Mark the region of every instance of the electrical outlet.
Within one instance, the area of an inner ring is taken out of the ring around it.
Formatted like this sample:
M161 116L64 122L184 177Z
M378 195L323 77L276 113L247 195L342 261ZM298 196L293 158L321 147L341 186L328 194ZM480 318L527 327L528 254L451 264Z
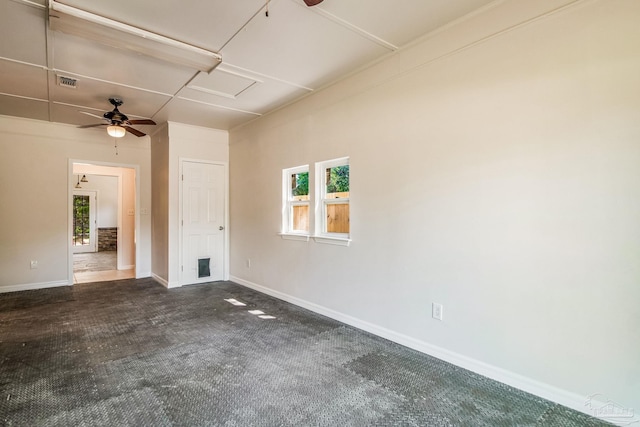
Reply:
M432 317L435 319L443 321L443 308L442 304L436 303L432 303Z
M30 263L30 268L33 269L37 269L38 267L38 261L36 260L31 260Z
M246 267L247 268L251 268L251 259L249 258L247 258L245 263Z

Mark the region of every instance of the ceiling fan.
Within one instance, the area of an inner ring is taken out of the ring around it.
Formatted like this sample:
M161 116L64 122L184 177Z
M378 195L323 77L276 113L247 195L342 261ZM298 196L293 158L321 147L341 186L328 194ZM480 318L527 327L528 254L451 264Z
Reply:
M322 2L324 0L304 0L305 4L310 7L313 6L314 6Z
M109 135L118 138L123 137L127 131L138 137L146 136L146 134L136 129L131 127L131 125L156 125L155 121L148 119L131 120L117 109L124 103L120 98L109 98L109 102L115 107L112 111L104 113L102 117L91 113L80 111L80 113L105 120L107 123L78 126L81 128L85 128L101 126L107 126L107 131Z

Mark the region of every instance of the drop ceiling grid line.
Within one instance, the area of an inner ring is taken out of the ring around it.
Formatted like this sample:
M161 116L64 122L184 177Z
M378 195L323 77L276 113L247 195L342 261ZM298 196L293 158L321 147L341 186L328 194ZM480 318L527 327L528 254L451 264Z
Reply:
M152 116L152 117L156 117L173 99L177 98L180 92L187 88L189 84L195 80L200 74L201 72L200 71L196 71L174 94L167 96L170 96L156 111Z
M277 82L293 87L311 92L315 90L315 89L285 80L254 71L228 63L224 63L225 66L237 69L250 75L244 75L236 74L242 77L246 77L255 80L258 80L250 76L253 74L258 77ZM225 70L226 73L230 71Z
M43 99L26 96L19 95L1 92L0 91L0 96L4 96L34 101L40 102L44 102L48 103L50 101L47 99Z
M252 81L250 85L241 90L237 93L233 95L229 93L222 92L206 88L201 86L195 85L190 85L193 79L186 84L185 87L186 88L194 90L201 92L223 97L231 99L236 99L238 95L239 95L257 83L264 83L264 81L259 79L254 76L250 76L246 74L243 74L229 70L223 69L225 68L217 67L215 71L220 72Z
M244 74L230 70L225 69L224 65L220 65L222 66L217 67L215 71L218 71L229 74L246 79L255 81L259 83L264 83L264 81L257 79L256 76L252 76L245 74Z
M233 100L237 98L237 94L234 95L206 88L199 86L195 86L189 85L191 86L187 86L187 88L193 90L204 93L208 94L222 97ZM255 82L248 86L252 87ZM240 93L242 92L241 90Z
M236 98L243 93L249 89L254 86L259 82L255 81L248 86L241 90L237 93L235 94L234 98Z
M225 42L222 45L218 50L220 54L226 46L242 31L247 27L252 20L266 8L268 4L271 0L266 0L265 5L260 7L235 33Z
M41 9L45 9L48 7L45 5L41 4L28 0L11 0L14 1L16 3L22 4L33 7Z
M92 107L81 105L72 104L58 101L51 101L52 104L57 105L74 108L88 110L92 110L102 114L105 110ZM148 119L149 117L142 116L133 114L126 114L129 118ZM78 112L83 113L82 111L78 111Z
M196 103L200 104L214 107L226 110L238 112L258 116L262 116L262 113L255 112L226 106L221 105L217 104L213 104L208 102L187 98L183 96L176 96L176 98L182 100Z
M144 88L126 84L98 78L84 75L76 73L61 69L54 68L49 70L57 74L62 73L80 78L99 82L127 88L149 93L155 94L168 97L172 97L174 95L166 93Z
M52 80L56 77L51 75L53 71L52 70L55 63L54 60L55 57L54 36L50 27L49 16L47 12L45 15L44 26L45 54L45 61L47 68L46 84L47 86L47 96L49 101L48 106L48 120L52 122L53 116L53 105L51 101L53 98L53 89Z
M397 51L399 47L345 20L336 16L325 10L319 7L317 7L312 9L312 11L337 24L377 44L382 47L392 51ZM290 0L296 3L298 3L294 0Z
M45 65L36 64L5 57L0 56L0 60L9 62L28 66L42 69L44 71L51 71L49 67Z

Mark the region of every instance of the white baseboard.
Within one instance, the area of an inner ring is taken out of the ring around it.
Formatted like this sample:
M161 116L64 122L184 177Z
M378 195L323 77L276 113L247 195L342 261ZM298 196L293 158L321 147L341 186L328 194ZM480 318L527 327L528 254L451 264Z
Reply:
M561 389L477 360L428 343L336 311L302 299L269 288L231 275L230 280L234 282L325 316L389 340L437 358L481 375L503 383L532 394L594 417L594 412L586 404L587 397Z
M158 282L167 288L169 288L170 287L168 281L153 273L151 273L151 278Z
M116 269L120 270L130 270L135 268L135 264L133 265L126 265L122 266L119 268Z
M151 277L152 278L161 284L168 289L181 287L182 286L175 282L170 282L157 275L151 272L149 277Z
M66 280L57 281L34 283L28 284L14 285L4 286L0 287L0 293L16 292L20 291L31 290L43 289L48 288L66 286L71 286L74 284Z

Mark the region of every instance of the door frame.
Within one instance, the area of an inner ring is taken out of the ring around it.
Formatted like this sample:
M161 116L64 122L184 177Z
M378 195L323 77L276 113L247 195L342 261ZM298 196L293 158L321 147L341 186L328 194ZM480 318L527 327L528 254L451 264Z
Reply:
M97 241L98 237L97 228L97 202L98 190L91 190L75 189L74 187L72 198L77 195L88 196L90 197L89 202L90 233L90 242L87 248L78 251L78 246L72 244L73 253L84 253L97 252ZM73 238L73 231L72 233L72 240Z
M134 164L116 163L82 159L76 159L68 158L68 198L67 202L68 212L68 226L67 237L68 259L68 285L74 285L73 274L73 246L71 241L73 234L73 195L75 182L73 170L74 164L82 164L108 167L132 169L134 172L134 180L135 194L134 203L135 221L134 230L135 236L141 236L140 221L140 165ZM114 174L118 179L118 229L122 228L121 208L122 188L122 176ZM141 251L141 245L136 240L135 247L135 277L139 278L141 273L139 260L142 258ZM118 249L120 249L120 236L118 236ZM118 267L120 267L120 260L118 260Z
M182 269L182 262L184 253L183 242L184 238L183 231L183 182L182 178L183 174L183 166L185 162L219 165L224 168L223 172L224 178L223 186L224 196L224 231L223 236L224 240L223 249L223 280L229 280L229 250L230 246L229 241L229 173L228 162L207 160L183 157L179 157L178 194L178 257L177 261L178 277L178 286L182 286L186 285Z

